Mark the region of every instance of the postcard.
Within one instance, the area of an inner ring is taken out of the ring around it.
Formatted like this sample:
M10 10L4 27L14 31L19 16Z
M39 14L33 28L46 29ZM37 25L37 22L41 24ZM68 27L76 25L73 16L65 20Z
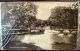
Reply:
M72 50L79 49L80 45L79 44L80 39L76 37L80 37L78 36L79 28L79 11L78 13L79 9L79 2L29 2L25 1L27 2L0 2L0 16L1 14L0 21L0 25L1 29L0 27L1 32L0 37L0 49L3 50Z

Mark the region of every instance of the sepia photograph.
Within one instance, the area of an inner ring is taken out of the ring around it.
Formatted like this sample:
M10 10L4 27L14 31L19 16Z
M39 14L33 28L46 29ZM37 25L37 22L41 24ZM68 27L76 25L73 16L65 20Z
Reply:
M1 17L0 20L1 18L0 24L1 22L0 28L1 26L0 42L0 49L3 50L72 50L79 49L80 46L79 43L77 44L77 35L79 38L78 34L78 19L79 21L78 16L79 18L78 14L79 2L0 2L0 10L1 14L0 12ZM76 46L78 45L78 47Z

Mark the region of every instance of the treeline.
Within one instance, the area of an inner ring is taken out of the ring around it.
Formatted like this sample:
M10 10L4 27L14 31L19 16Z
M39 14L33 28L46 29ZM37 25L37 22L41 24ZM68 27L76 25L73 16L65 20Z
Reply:
M52 26L63 28L67 28L74 29L78 27L78 9L76 8L73 9L69 7L64 7L58 6L60 7L56 7L53 9L52 10L51 14L48 20L51 27Z
M15 19L17 20L12 22L15 22L15 24L14 24L16 29L24 29L34 27L41 27L48 26L56 28L65 28L76 29L78 26L78 3L73 3L71 7L58 6L54 8L51 9L51 16L50 14L49 19L45 20L41 20L36 18L38 6L33 3L29 2L16 2L12 3L3 3L3 8L6 7L7 9L6 14L7 14L3 20L7 20L6 21L2 21L2 24L5 24L11 22L13 18L14 19ZM9 19L4 19L7 18ZM9 21L10 19L11 21ZM7 22L8 20L9 22Z
M49 19L46 20L47 25L51 27L51 28L55 28L68 29L77 29L78 27L78 3L73 3L71 7L59 6L56 7L51 9L51 14L49 18Z

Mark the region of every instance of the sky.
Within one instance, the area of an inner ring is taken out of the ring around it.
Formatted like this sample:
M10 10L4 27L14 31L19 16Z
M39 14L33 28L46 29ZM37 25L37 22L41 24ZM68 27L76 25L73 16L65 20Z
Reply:
M74 2L34 2L37 6L38 4L38 7L37 12L38 12L36 17L39 19L45 20L48 19L49 15L50 17L51 12L51 8L53 8L57 6L72 6L70 5Z

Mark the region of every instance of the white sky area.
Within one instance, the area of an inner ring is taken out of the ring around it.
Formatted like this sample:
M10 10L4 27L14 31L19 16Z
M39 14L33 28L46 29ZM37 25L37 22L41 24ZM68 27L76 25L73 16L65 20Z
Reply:
M57 6L72 6L70 5L74 2L34 2L37 6L38 4L38 8L37 11L38 9L37 13L38 12L36 17L39 19L45 20L48 19L49 15L50 17L51 12L51 8L53 8Z

